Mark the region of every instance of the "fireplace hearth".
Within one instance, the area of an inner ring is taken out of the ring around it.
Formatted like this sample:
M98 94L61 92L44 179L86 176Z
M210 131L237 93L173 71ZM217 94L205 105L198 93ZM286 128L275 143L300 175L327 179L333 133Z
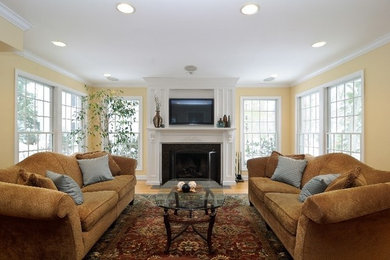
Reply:
M172 179L195 180L213 180L219 183L221 182L220 162L221 158L221 144L162 144L162 184Z

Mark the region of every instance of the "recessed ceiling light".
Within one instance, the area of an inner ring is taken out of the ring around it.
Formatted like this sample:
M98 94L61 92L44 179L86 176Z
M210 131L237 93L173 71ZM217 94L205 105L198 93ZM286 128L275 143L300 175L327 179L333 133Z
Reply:
M318 42L317 42L313 44L312 45L313 48L317 48L325 46L327 43L328 42L322 41Z
M111 74L109 73L104 73L104 75L103 73L104 77L111 77Z
M256 4L250 3L252 4L245 4L241 9L241 13L245 15L252 15L257 13L259 9L259 6Z
M127 3L121 3L117 4L117 10L121 12L126 14L130 14L135 12L135 8L129 4Z
M53 45L60 47L64 47L67 45L63 42L59 41L51 41Z

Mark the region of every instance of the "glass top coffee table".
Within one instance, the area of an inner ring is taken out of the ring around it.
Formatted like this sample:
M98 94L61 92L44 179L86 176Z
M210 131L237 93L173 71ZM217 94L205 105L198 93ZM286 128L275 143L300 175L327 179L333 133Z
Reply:
M216 209L222 206L225 198L223 191L223 187L214 181L196 181L197 185L195 191L185 192L178 190L177 185L180 180L171 180L162 186L156 196L156 204L160 207L164 209L164 222L167 234L167 238L166 253L168 253L172 242L174 240L186 231L190 227L192 227L193 231L206 241L210 252L212 251L212 246L211 237L216 215ZM196 229L195 224L204 223L208 222L207 234L203 234ZM183 224L183 228L176 234L172 235L171 223L179 223ZM194 214L195 211L205 212L202 214ZM178 214L179 210L185 213L183 214Z

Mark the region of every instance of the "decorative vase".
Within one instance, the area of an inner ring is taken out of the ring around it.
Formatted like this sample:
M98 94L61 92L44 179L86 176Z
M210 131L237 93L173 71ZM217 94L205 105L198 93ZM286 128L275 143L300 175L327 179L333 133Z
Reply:
M186 183L182 185L182 192L185 193L189 192L191 188L190 187L187 183Z
M156 111L156 115L153 118L153 123L156 128L160 128L162 124L162 117L160 115L160 111Z

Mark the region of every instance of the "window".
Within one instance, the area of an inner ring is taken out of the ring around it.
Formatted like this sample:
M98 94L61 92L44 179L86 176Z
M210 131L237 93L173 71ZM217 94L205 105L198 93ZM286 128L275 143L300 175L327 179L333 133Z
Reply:
M137 170L142 170L142 144L141 146L142 138L141 134L142 130L141 118L142 98L140 97L126 97L127 105L135 110L134 115L129 117L121 118L117 116L113 119L114 123L111 127L110 131L109 140L110 142L114 143L116 138L124 138L127 142L122 145L113 147L113 153L120 155L129 157L133 158L137 160ZM133 134L124 136L118 135L118 129L123 127L130 127L130 129Z
M298 153L311 154L315 156L320 155L320 94L318 90L317 92L309 94L299 97L298 102L298 118L299 122L298 133Z
M16 129L15 161L18 162L33 154L38 152L51 151L67 154L71 154L77 152L82 151L82 145L78 145L72 142L69 138L69 132L77 126L83 123L79 121L72 121L76 111L81 110L81 95L65 90L61 87L46 83L41 79L31 79L36 77L31 75L25 76L26 73L17 72L16 97Z
M327 140L327 148L326 146L327 153L338 152L348 153L360 161L361 157L362 120L362 81L361 77L349 80L328 88L328 117Z
M72 154L83 150L83 145L76 143L75 139L70 136L71 131L81 128L83 123L81 120L76 120L76 115L82 108L82 96L71 93L66 91L62 91L61 98L62 102L61 103L61 118L62 116L61 126L62 130L61 135L62 150L60 151L64 154Z
M17 131L16 136L17 139L18 161L22 160L32 154L45 151L53 151L53 118L52 107L53 87L22 77L18 77L17 82L17 94L16 98L17 114Z
M363 160L363 153L362 149L363 141L363 72L358 72L336 81L324 85L319 87L313 92L303 94L297 97L297 151L300 153L307 153L315 155L338 152L346 153L354 157L359 160Z
M241 120L242 125L241 129L242 129L241 139L242 147L241 149L242 153L243 168L245 169L247 160L252 158L270 155L273 150L277 150L279 146L279 134L278 130L279 112L279 108L280 98L245 97L241 99L242 109Z

